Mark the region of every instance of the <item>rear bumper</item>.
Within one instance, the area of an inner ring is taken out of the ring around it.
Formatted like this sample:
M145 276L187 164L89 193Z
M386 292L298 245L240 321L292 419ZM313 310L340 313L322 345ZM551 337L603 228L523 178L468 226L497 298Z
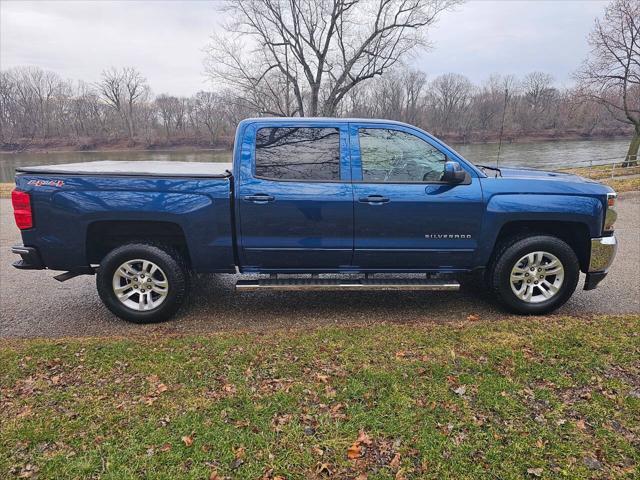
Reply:
M11 248L12 253L20 255L21 259L14 262L12 265L16 268L24 270L40 270L46 268L43 263L37 249L33 247L26 247L22 245L17 245Z
M591 238L591 247L589 267L585 282L584 289L589 290L596 288L599 283L605 278L612 263L615 257L617 249L617 239L613 236L608 237Z

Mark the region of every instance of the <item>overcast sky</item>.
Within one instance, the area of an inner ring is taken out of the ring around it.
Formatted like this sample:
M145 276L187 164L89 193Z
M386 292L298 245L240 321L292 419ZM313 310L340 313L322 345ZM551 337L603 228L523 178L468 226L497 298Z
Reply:
M211 33L219 27L220 15L216 10L216 1L44 1L0 0L0 68L5 69L19 65L34 65L55 71L64 77L76 80L97 81L103 68L111 66L135 66L146 76L154 92L189 95L209 86L203 74L203 49ZM607 2L596 0L501 0L471 0L454 11L445 13L429 34L435 48L415 57L409 63L422 69L431 77L448 72L462 73L478 83L494 72L522 75L535 69L551 73L559 85L570 84L570 75L588 52L586 36L592 27L595 17L601 14Z

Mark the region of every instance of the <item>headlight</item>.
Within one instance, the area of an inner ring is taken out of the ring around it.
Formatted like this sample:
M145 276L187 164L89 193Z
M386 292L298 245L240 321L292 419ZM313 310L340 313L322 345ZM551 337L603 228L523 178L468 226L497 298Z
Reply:
M605 217L604 228L604 233L612 233L614 229L614 224L617 218L617 213L615 209L617 195L614 191L613 193L607 193L607 208Z

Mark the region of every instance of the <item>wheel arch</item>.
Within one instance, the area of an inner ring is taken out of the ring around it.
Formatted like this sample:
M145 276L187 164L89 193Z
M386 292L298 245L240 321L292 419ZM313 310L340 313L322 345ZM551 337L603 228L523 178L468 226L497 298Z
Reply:
M559 238L568 244L575 253L578 258L581 271L587 272L589 264L590 250L590 230L588 225L581 222L561 221L525 220L507 221L499 230L494 243L489 263L490 266L495 260L496 255L502 245L511 239L518 237L524 237L538 235L547 235Z
M92 264L98 264L113 249L128 243L152 243L165 245L173 248L178 251L190 266L191 260L187 239L181 226L177 223L165 221L108 220L92 222L88 226L86 236L86 247L87 263Z

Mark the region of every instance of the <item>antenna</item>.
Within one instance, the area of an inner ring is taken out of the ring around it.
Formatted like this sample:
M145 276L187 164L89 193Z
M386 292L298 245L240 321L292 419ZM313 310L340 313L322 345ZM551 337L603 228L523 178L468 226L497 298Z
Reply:
M506 111L509 93L508 87L505 87L504 98L504 102L501 123L499 138L498 151L496 162L496 167L499 168L499 163L503 136Z

